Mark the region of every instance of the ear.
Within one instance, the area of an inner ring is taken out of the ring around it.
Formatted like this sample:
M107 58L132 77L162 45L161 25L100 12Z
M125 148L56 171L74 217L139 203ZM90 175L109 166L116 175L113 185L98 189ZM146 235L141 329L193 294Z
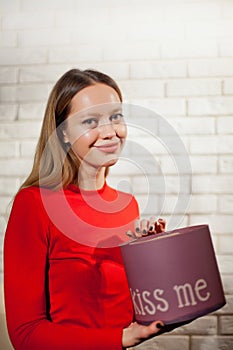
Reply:
M63 129L62 132L63 139L64 143L69 143L69 138L67 134L66 130Z

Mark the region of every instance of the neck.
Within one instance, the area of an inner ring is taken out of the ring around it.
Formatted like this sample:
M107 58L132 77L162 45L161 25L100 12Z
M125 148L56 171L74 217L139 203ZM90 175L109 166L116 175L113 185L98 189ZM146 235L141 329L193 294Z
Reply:
M93 171L93 168L89 169L81 165L79 169L79 187L84 190L97 190L101 189L104 185L105 181L105 167L103 167L99 169L94 169Z

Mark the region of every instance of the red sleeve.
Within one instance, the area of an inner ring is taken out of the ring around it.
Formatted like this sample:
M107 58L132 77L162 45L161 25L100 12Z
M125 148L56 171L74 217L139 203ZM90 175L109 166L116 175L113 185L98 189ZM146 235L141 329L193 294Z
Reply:
M118 350L122 349L122 329L87 329L75 325L71 327L52 323L48 318L46 312L46 273L48 242L48 234L49 220L43 208L38 196L30 189L26 189L19 192L15 199L7 228L4 245L4 279L5 301L7 323L9 335L13 345L16 350L72 350L76 349L85 350Z

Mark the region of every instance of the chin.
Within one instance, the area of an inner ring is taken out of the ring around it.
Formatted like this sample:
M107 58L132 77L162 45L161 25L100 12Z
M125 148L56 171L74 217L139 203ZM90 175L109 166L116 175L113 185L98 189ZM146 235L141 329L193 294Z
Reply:
M103 166L107 167L112 166L116 164L118 160L117 156L116 158L111 159L105 163L104 164Z

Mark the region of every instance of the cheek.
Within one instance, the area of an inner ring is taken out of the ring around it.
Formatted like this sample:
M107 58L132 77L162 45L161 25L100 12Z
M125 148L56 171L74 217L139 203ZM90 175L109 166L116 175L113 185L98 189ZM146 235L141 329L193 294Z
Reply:
M121 138L126 138L127 136L127 128L126 124L119 124L118 126L117 124L116 132L117 136Z
M89 148L96 140L98 136L98 133L94 130L90 130L86 132L80 135L80 136L73 140L72 147L76 154L82 156L86 154L89 150Z

